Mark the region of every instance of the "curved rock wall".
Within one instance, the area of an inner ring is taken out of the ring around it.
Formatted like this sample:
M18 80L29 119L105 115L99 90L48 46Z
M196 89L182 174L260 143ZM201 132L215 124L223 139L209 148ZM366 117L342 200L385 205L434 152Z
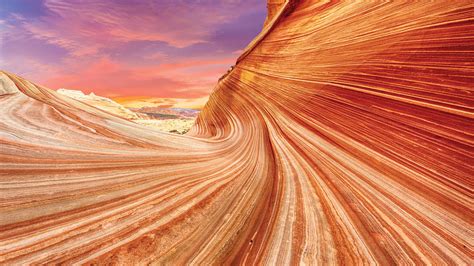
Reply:
M262 264L472 264L473 234L473 167L473 108L474 40L473 5L468 1L409 1L287 1L238 61L236 67L219 82L192 130L185 137L155 132L70 99L6 73L21 92L0 96L0 142L0 262L5 264L34 263L65 263Z

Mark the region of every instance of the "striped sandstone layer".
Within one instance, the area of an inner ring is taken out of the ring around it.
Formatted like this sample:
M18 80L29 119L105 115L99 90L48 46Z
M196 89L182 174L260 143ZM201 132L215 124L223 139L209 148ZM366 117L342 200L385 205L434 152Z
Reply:
M474 5L469 1L378 1L269 1L272 15L261 34L247 47L234 69L219 82L190 132L184 136L157 132L64 96L9 73L1 73L0 120L0 264L62 263L210 264L439 264L462 265L473 264L473 144Z

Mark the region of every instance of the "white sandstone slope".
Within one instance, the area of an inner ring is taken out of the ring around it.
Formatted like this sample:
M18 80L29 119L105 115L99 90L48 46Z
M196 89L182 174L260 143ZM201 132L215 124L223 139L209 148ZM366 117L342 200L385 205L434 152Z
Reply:
M111 99L104 97L95 95L94 93L86 94L79 90L73 90L61 88L56 91L60 94L82 102L105 111L140 124L165 132L184 134L192 127L196 118L157 119L154 119L153 116L148 115L145 113L135 112L114 101ZM165 114L171 112L165 108L158 108ZM171 113L177 113L174 109Z
M13 81L0 71L0 95L13 94L19 92L18 88L16 86Z
M81 91L77 90L72 90L61 88L56 91L61 94L80 101L98 108L108 112L122 117L130 120L134 120L139 119L139 116L135 113L114 101L108 98L95 95L95 93L85 94Z

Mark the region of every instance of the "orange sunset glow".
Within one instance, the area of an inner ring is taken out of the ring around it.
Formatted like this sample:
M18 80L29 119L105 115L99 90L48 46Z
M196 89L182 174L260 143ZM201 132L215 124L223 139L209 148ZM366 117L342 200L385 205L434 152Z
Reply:
M174 106L170 99L174 99L182 105L200 108L204 104L203 98L208 96L219 78L235 61L240 52L261 29L266 13L266 3L260 0L183 2L177 1L118 1L110 0L102 1L92 0L82 1L48 0L5 0L0 3L0 69L8 69L52 89L67 88L117 99L126 105L130 101L122 100L127 97L151 98L143 103L151 103L160 98L168 99L165 105ZM134 100L133 105L139 104Z
M187 98L189 99L181 98L162 98L142 96L129 96L127 97L118 97L112 98L117 102L127 107L134 108L139 108L149 106L156 106L166 108L181 108L200 109L204 106L208 99L208 97L194 98Z

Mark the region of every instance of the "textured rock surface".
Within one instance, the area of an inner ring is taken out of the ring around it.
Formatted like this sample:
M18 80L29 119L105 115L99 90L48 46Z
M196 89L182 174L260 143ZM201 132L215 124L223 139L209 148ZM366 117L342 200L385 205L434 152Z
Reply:
M11 79L5 74L0 72L0 96L17 93L19 92L17 88Z
M8 264L45 263L181 263L305 264L472 264L473 234L473 170L472 166L473 128L473 5L468 1L433 1L387 2L377 1L341 2L299 1L283 3L277 14L245 52L234 69L220 81L191 131L185 136L154 132L104 112L91 113L88 106L7 73L21 92L0 96L0 181L0 262Z

